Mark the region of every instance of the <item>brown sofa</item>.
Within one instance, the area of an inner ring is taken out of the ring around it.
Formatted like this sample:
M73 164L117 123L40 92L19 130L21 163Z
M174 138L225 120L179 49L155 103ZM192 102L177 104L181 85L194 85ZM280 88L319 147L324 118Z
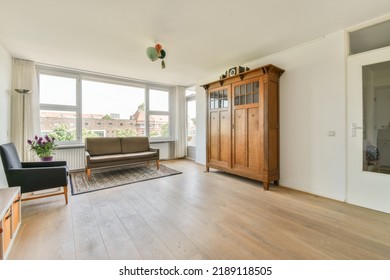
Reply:
M86 172L89 180L91 176L91 170L95 168L102 168L143 162L156 161L157 168L159 168L159 149L150 148L148 137L93 137L93 138L85 138Z

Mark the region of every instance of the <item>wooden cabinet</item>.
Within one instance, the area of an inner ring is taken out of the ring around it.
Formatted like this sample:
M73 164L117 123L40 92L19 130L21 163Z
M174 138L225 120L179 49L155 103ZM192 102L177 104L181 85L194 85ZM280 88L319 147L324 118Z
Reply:
M15 239L17 233L21 223L21 196L20 187L13 187L7 188L0 189L0 260L5 259L10 251L12 244Z
M207 91L208 102L207 143L207 160L206 164L207 172L211 168L261 181L265 189L269 189L269 183L274 181L277 185L279 178L279 79L284 70L272 65L267 65L207 84L203 86Z

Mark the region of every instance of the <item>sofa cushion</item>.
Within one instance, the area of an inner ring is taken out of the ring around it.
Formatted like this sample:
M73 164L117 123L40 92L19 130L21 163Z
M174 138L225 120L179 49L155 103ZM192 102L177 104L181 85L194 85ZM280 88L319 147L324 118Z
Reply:
M121 154L111 155L107 155L97 156L91 157L90 162L93 164L102 163L106 163L109 165L110 162L114 162L130 160L134 160L145 159L145 160L149 159L153 159L157 156L157 152L139 152L141 153Z
M98 137L96 138L86 138L85 141L86 150L88 151L91 156L101 155L105 155L120 154L121 152L121 142L120 138L114 137Z
M147 151L145 152L141 152L126 154L124 155L127 155L127 159L145 159L158 156L156 151Z
M120 154L115 154L113 155L100 155L94 156L90 158L90 162L93 164L98 163L108 163L117 161L121 161L126 160L126 155Z
M112 163L129 160L142 159L146 159L155 157L157 154L157 152L138 152L140 153L121 154L111 155L107 155L95 156L90 159L91 164L104 163Z
M139 136L137 137L125 137L121 138L122 144L122 153L124 154L131 153L144 152L149 150L149 142L148 137Z

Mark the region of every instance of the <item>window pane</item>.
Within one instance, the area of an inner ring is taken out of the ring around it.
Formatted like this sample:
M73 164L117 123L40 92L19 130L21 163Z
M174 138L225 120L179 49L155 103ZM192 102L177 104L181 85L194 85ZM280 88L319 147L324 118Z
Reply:
M41 132L42 135L48 135L55 138L58 141L76 141L76 111L72 111L40 110Z
M110 137L138 136L145 135L145 116L144 89L140 88L94 81L82 80L82 120L83 140L86 137L95 137L99 136Z
M197 94L196 93L195 89L193 88L187 88L186 91L186 95L187 97L193 95Z
M215 97L213 91L210 95L210 109L215 109L215 103L214 105Z
M49 75L41 74L39 76L40 98L40 103L43 104L65 105L76 106L76 78L61 77Z
M169 93L168 91L154 90L149 90L149 109L152 111L169 111Z
M150 115L149 118L149 136L152 137L169 137L169 116L167 115Z
M190 100L192 101L187 101L187 136L188 146L196 146L196 100Z

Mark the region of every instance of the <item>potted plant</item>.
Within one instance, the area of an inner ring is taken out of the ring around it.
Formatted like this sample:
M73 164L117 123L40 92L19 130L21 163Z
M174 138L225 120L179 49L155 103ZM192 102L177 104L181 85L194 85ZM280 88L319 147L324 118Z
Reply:
M30 150L34 152L42 161L51 161L53 158L54 150L57 145L55 143L55 139L54 137L50 137L47 135L43 136L45 137L40 137L36 136L31 140L26 140L30 147Z

